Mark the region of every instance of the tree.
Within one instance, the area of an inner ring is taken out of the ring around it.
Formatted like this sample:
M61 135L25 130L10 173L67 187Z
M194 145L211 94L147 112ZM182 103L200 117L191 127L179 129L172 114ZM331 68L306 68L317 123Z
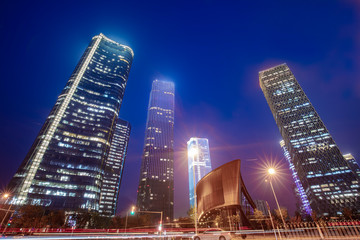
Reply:
M264 220L265 216L264 216L263 212L257 209L254 210L254 214L253 216L257 223L261 225L261 226L263 230L263 224L262 224Z
M13 225L14 227L23 228L42 227L42 217L43 219L45 213L45 209L43 207L39 206L28 205L24 205L14 214L13 219Z
M192 219L193 222L195 222L195 207L191 207L187 212L188 217L191 219Z
M91 212L90 215L89 226L87 226L91 229L105 229L109 228L111 222L111 218L110 217L102 216L97 212Z
M235 227L235 229L240 229L241 218L239 214L235 215L232 215L231 217L231 221L232 223Z
M117 216L113 216L115 217L111 218L110 228L118 228L116 229L124 228L125 226L125 218L123 217Z
M353 213L350 208L344 207L342 212L346 220L347 219L351 219L349 220L353 221L352 215L353 217Z
M316 221L315 222L318 220L317 215L318 214L314 211L311 212L311 217L312 221Z
M300 213L297 211L295 211L294 215L295 215L292 219L291 217L291 222L294 223L298 223L302 222L302 218Z
M279 223L280 222L282 223L281 215L282 215L283 218L285 222L286 222L286 221L288 217L288 213L286 208L284 208L280 207L280 211L279 209L275 209L275 215ZM281 214L280 213L281 211Z
M65 212L62 210L56 210L54 211L46 210L45 213L41 219L41 222L39 227L43 227L58 228L63 227L65 222Z

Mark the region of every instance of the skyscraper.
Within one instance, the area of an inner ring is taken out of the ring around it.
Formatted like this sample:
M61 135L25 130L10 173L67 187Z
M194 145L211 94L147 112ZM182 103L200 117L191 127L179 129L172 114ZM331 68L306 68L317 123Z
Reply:
M306 215L311 215L311 206L310 206L308 198L301 183L296 170L293 163L289 153L285 145L284 139L280 141L280 145L284 151L284 155L289 164L289 168L291 172L295 185L295 192L297 199L298 197L298 203L300 199L300 202L298 207L300 211L303 215L308 214Z
M105 172L101 188L101 192L100 211L99 211L102 215L113 216L115 215L118 199L121 182L127 151L129 140L130 135L131 127L130 123L121 119L118 119L116 124L115 131L112 138L110 149L107 159L105 163Z
M133 57L133 51L127 46L118 43L101 34L94 37L85 51L79 62L56 102L28 153L9 185L9 188L13 190L12 204L36 204L57 209L76 210L80 208L98 211L99 209L101 186L103 180L106 162L110 148L110 141L113 136Z
M355 209L360 210L359 180L342 155L338 147L327 129L287 65L284 64L259 72L260 85L282 136L284 144L298 177L304 191L307 196L311 209L320 215L331 216L340 215L344 208Z
M174 189L173 176L173 167L174 155L173 144L174 134L173 130L174 124L174 83L170 82L155 80L152 84L152 88L149 101L144 146L140 176L137 199L137 207L143 211L162 211L164 215L164 220L173 220Z
M359 165L352 154L350 153L346 154L343 155L343 156L348 163L350 167L356 174L360 179L360 169Z
M210 155L208 139L204 138L199 138L193 137L187 142L188 160L189 187L189 194L190 206L193 207L195 203L194 184L195 180L195 187L199 180L207 174L212 171ZM195 176L194 174L195 171Z

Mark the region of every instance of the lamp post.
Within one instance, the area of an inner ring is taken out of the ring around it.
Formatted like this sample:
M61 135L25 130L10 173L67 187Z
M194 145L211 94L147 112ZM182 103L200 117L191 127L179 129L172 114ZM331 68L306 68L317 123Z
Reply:
M270 209L268 202L266 201L267 208L270 218L274 233L275 237L276 240L277 240L277 237L274 224L273 221Z
M135 212L136 208L137 207L133 206L132 205L130 213L131 215L135 215ZM127 229L128 215L129 211L127 211L126 214L125 229L125 234Z
M8 210L7 210L5 215L4 218L3 218L1 223L0 226L1 227L3 223L6 218L9 211L11 211L12 204L12 202L9 206ZM10 196L8 193L5 193L3 197L4 198L6 199L5 203L7 202ZM8 225L7 223L2 233L3 236L5 232L8 226ZM14 212L13 211L10 217L11 218L12 217ZM9 222L10 219L7 221Z
M269 178L269 182L274 196L278 209L280 213L281 218L285 229L286 229L285 221L284 220L279 204L274 190L271 179L274 174L276 174L276 172L274 168L269 168L268 170Z
M8 213L10 210L12 206L12 202L9 206L8 210L6 212L5 216L4 216L0 225L0 228L2 226L6 218ZM5 203L5 205L8 200L10 196L10 195L6 193L3 195L3 199L4 197L6 199Z
M194 214L195 220L194 218L195 228L195 232L196 236L198 234L197 223L197 198L196 189L195 166L195 159L198 154L198 149L194 148L191 148L189 152L188 150L188 156L192 158L193 168L193 179L194 197Z

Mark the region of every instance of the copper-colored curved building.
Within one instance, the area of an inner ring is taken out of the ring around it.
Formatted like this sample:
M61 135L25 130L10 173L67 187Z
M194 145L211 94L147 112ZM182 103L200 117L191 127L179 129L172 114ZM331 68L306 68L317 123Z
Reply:
M205 226L217 226L219 223L215 221L216 216L221 216L223 226L218 226L232 229L251 225L247 217L252 214L255 207L255 205L248 192L245 186L240 172L241 160L237 159L221 166L210 172L199 181L196 187L197 201L197 210L199 223ZM236 224L233 220L232 216L236 216L237 214L241 219Z

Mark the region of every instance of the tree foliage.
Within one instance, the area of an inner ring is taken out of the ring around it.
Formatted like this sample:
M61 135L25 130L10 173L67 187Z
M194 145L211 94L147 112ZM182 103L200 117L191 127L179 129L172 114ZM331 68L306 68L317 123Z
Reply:
M13 217L13 223L12 223L14 227L24 228L43 227L42 225L43 223L42 218L43 218L45 214L45 210L43 207L39 206L27 205L25 205L21 207L15 213Z
M286 208L279 207L281 208L279 209L275 209L275 214L276 220L280 223L282 223L281 214L283 218L285 222L286 222L286 221L288 217L288 212Z
M188 217L193 221L191 222L195 222L195 207L191 207L187 212Z

